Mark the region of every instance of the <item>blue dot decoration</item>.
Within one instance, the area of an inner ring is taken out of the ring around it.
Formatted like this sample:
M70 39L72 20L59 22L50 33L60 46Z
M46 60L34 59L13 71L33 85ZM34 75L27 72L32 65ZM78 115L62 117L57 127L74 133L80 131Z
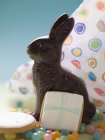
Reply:
M97 38L94 38L90 40L88 44L89 48L93 51L98 52L102 46L102 41L101 40Z
M92 81L96 81L97 79L94 73L93 72L89 72L88 74L88 78Z
M83 23L77 23L74 28L75 32L78 34L83 34L85 32L86 28L85 24Z

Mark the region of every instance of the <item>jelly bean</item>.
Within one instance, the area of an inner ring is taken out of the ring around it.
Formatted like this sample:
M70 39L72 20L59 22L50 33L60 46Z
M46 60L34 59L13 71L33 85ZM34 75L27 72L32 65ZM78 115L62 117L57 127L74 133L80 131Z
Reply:
M79 130L80 133L85 133L86 125L87 124L81 123Z
M68 140L68 137L66 136L62 136L61 135L60 140ZM56 138L56 140L57 140L57 139Z
M77 138L79 137L79 134L76 132L71 133Z
M34 134L36 131L36 129L34 128L31 130Z
M40 135L39 137L38 133L33 133L32 136L32 140L40 140Z
M46 132L41 131L39 131L37 132L41 140L43 140L45 133Z
M93 136L93 140L100 140L101 138L101 134L98 132L94 132Z
M101 128L105 133L105 124L99 124L95 127L97 128Z
M104 118L104 114L97 114L97 119L99 120L103 120Z
M99 128L97 128L96 127L95 132L99 132L102 136L104 133L103 129Z
M55 139L61 137L61 133L58 131L54 131L52 134L52 139L55 140L57 140Z
M39 130L40 131L46 132L46 129L42 127L40 127Z
M32 131L28 131L23 134L26 138L31 138L33 133Z
M77 140L79 138L77 136L73 134L69 134L68 137L69 140Z
M87 125L86 128L86 132L89 134L91 134L95 131L95 127L91 125Z
M69 131L64 129L62 131L61 129L61 134L66 136L67 135L69 134Z
M15 108L13 108L9 111L13 112L17 112L17 109Z
M53 131L52 130L48 130L45 132L51 134Z
M4 136L6 140L14 140L16 138L16 134L12 133L6 133Z
M52 138L51 134L47 133L44 135L44 140L52 140Z
M59 138L56 138L56 140L62 140L60 136Z
M98 117L97 112L92 119L92 121L97 121L98 119Z
M22 108L18 108L17 110L18 112L22 112Z

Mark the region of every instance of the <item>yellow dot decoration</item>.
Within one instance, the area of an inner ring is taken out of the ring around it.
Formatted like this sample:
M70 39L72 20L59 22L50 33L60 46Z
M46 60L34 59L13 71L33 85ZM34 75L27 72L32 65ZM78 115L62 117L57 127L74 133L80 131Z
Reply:
M82 52L81 48L75 48L71 50L71 52L74 56L78 57L82 55Z
M96 8L97 10L102 12L105 11L105 1L101 0L99 0L96 4Z
M64 42L65 45L70 45L72 42L72 37L69 35Z
M89 15L89 11L85 8L84 8L80 10L79 15L83 18L87 17Z

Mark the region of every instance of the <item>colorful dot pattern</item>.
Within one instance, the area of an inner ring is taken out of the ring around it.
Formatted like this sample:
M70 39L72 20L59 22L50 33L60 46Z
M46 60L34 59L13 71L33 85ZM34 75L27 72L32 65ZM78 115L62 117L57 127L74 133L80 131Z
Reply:
M28 97L34 97L35 93L35 92L32 81L32 69L33 61L29 61L31 62L28 62L19 66L15 72L13 74L11 78L8 82L8 85L11 91L18 94L21 94Z
M80 7L71 15L75 20L75 24L73 29L69 36L66 39L63 45L61 57L61 65L67 70L75 74L81 79L85 82L90 98L101 111L105 112L105 0L84 0ZM8 83L11 90L11 91L22 94L25 96L34 96L34 90L32 82L32 67L33 63L32 61L21 65L12 76Z
M75 20L75 24L73 29L65 43L64 42L62 50L63 52L63 58L61 62L61 65L68 70L75 74L79 77L85 81L86 85L90 98L101 111L105 112L105 0L84 0L78 9L71 15ZM70 41L71 39L72 37L72 41Z

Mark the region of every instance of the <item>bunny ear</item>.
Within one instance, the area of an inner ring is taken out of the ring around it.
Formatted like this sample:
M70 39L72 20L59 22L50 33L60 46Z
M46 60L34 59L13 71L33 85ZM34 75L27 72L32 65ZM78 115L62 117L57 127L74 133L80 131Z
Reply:
M62 14L64 15L61 15L53 25L51 29L49 37L50 36L52 36L54 32L61 23L62 23L70 17L66 14Z
M63 43L66 38L72 30L74 25L74 19L73 18L69 18L63 22L59 25L51 36L52 39L54 39L60 43Z

